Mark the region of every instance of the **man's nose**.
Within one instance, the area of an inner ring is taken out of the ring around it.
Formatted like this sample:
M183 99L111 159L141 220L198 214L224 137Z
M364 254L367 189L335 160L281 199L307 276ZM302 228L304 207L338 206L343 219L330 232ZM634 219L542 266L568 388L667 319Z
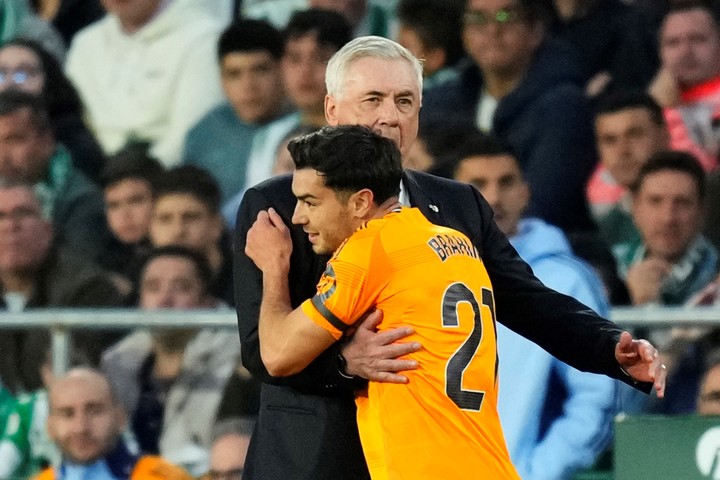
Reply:
M492 185L487 185L481 189L481 193L490 206L494 208L497 206L499 199L499 190L496 186Z
M75 415L71 423L73 431L77 433L85 432L88 428L88 417L85 413L80 413Z
M305 215L301 204L298 202L295 207L291 220L292 223L298 225L303 225L307 223L306 215Z
M392 126L395 126L399 124L399 118L397 106L392 98L384 98L379 108L379 123Z

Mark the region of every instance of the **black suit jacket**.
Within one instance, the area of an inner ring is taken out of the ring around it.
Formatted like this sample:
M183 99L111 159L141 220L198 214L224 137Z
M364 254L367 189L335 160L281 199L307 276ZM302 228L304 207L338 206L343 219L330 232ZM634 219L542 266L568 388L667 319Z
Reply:
M273 206L288 226L296 203L291 193L291 176L287 175L269 180L247 191L238 212L235 259L236 301L244 365L263 382L259 417L246 462L246 470L249 480L352 480L369 478L358 437L353 396L357 383L344 378L337 371L337 345L333 346L299 374L283 378L273 378L268 375L260 357L258 337L258 316L262 293L262 274L244 253L246 235L259 211ZM621 330L572 298L545 287L519 257L492 219L492 210L477 190L468 185L413 171L405 171L402 181L412 205L419 208L431 222L460 230L469 237L480 252L493 285L498 321L536 343L561 360L581 370L604 374L634 384L620 369L614 357L614 349ZM329 257L316 256L302 228L290 226L293 245L290 274L291 299L294 307L315 294L315 287ZM648 392L652 385L642 383L640 387Z

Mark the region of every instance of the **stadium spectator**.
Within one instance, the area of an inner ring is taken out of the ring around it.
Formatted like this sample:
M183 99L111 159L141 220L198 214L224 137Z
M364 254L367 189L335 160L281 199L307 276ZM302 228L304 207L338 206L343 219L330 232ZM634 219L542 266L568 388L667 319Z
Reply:
M720 415L720 351L716 350L707 356L706 367L701 379L697 399L697 413L701 415Z
M43 210L40 200L30 185L0 181L0 293L0 311L20 312L26 309L55 307L118 307L124 305L124 299L108 274L87 259L57 244L54 238L53 227ZM8 329L0 337L0 380L14 392L35 390L41 387L40 366L50 345L49 332L38 329ZM97 364L101 352L121 336L115 332L83 330L73 333L74 349L92 363Z
M0 89L17 89L41 96L45 102L56 140L68 149L73 159L73 165L92 180L97 181L98 175L103 165L104 157L102 150L93 135L84 123L84 107L76 90L65 75L59 62L38 43L30 40L12 40L0 45L0 73L2 77Z
M34 185L41 200L43 209L53 221L57 242L74 249L93 261L98 258L107 239L108 233L104 216L101 191L86 177L74 167L72 157L66 148L55 140L47 111L42 99L25 92L8 90L0 92L0 179L13 182L25 182Z
M188 130L222 99L216 53L217 40L221 26L192 2L182 0L102 0L108 15L79 32L74 38L68 53L66 72L77 88L88 111L88 120L106 154L113 154L130 142L147 142L151 154L166 166L177 165L181 160L183 143Z
M326 124L324 113L324 101L326 93L325 72L328 59L352 38L349 24L343 16L333 10L311 9L297 12L293 15L284 31L284 50L282 60L283 81L290 100L298 110L300 124L320 127Z
M35 14L30 7L28 0L4 0L0 5L0 44L19 38L33 40L38 42L56 57L58 61L63 62L65 55L65 46L61 37L55 29Z
M525 177L533 193L527 215L540 218L569 232L593 229L585 194L585 187L596 163L596 156L590 106L583 92L584 82L580 66L575 63L571 49L551 39L546 32L550 13L539 1L527 0L468 0L464 16L464 45L473 62L462 69L458 81L449 81L424 93L420 115L421 134L475 126L508 143L519 161Z
M587 187L588 197L601 233L608 244L612 246L614 255L618 257L624 256L628 247L639 240L639 233L632 219L631 208L632 201L630 190L637 179L640 170L652 155L669 148L669 136L665 123L661 107L646 93L640 91L617 92L600 99L595 113L595 127L597 146L601 161Z
M52 363L53 350L49 349L42 353L44 361L40 366L40 377L42 381L42 386L36 390L19 394L11 412L7 425L0 435L0 480L27 479L38 473L49 465L57 465L60 461L60 453L50 438L46 427L49 410L48 399L48 389L55 378ZM70 356L71 367L81 366L85 363L81 357Z
M105 203L105 212L108 225L112 236L104 253L99 260L99 264L108 270L117 273L123 279L132 283L137 280L137 271L140 262L151 247L148 236L154 200L154 190L165 169L157 161L140 149L124 149L108 159L100 177Z
M603 93L619 92L631 89L645 89L652 80L658 67L655 32L643 13L632 3L619 0L552 0L556 15L551 31L555 37L573 46L581 63L586 84L585 91L593 97Z
M706 171L713 171L718 165L718 155L720 151L720 68L720 26L716 12L708 4L701 1L678 2L669 8L662 21L659 34L659 47L661 67L649 91L664 109L666 120L670 134L670 145L673 149L687 151L695 155Z
M654 154L641 169L632 190L633 198L632 213L633 219L640 233L640 239L626 249L625 255L616 257L621 274L625 279L634 305L653 303L665 305L682 305L714 278L718 270L718 255L716 249L700 234L705 186L705 175L697 160L689 153L668 151Z
M62 464L48 468L36 476L33 480L54 480L58 478L79 478L92 479L125 478L132 480L193 480L185 471L160 457L152 455L140 455L132 451L121 435L126 424L126 414L107 378L99 372L89 369L74 369L52 382L49 391L49 414L47 424L48 432L62 453Z
M187 165L173 168L165 173L156 187L153 210L149 230L149 238L154 248L170 245L180 245L197 251L207 258L211 268L212 280L209 288L211 294L230 305L234 305L232 270L232 254L229 243L229 235L225 230L219 208L220 196L217 184L209 174L202 169Z
M569 479L580 470L591 466L610 441L615 404L616 386L612 379L579 371L554 358L540 347L510 330L502 324L497 324L498 347L501 357L499 370L500 388L498 407L505 437L513 463L522 479ZM476 186L493 209L495 221L522 259L526 261L540 281L547 286L576 299L603 316L610 310L601 280L589 265L573 254L567 239L561 230L539 219L523 216L532 193L523 177L518 162L506 146L489 136L478 134L469 138L458 148L454 179Z
M139 330L122 340L103 355L102 368L118 394L118 398L129 413L131 426L142 452L156 453L184 467L195 476L207 472L212 430L225 386L239 361L240 346L236 334L228 330L200 329L179 326L152 330ZM180 310L218 307L218 302L209 292L211 272L206 260L201 254L181 246L168 246L154 250L149 254L140 274L138 307L145 310L164 309Z
M216 430L210 458L210 469L208 473L202 480L241 480L250 439L252 434L253 421L245 418L238 418L226 421Z
M290 110L283 90L280 63L283 47L283 41L280 32L264 21L252 20L237 20L222 33L218 43L218 56L226 101L212 110L190 130L185 140L184 162L207 170L218 181L222 194L222 201L226 202L231 196L244 189L249 168L256 168L258 164L266 168L269 161L269 152L286 129L285 124L294 120L281 117Z
M464 50L462 40L462 11L459 6L458 2L447 1L439 2L431 0L403 0L398 3L397 11L398 23L397 42L410 50L418 58L423 60L424 90L429 89L450 79L456 79L457 71L454 67L464 56Z

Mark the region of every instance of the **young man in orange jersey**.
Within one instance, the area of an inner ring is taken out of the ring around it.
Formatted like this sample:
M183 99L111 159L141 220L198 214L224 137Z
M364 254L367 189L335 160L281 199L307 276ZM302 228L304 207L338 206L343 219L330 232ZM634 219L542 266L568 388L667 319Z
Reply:
M344 336L363 315L375 306L385 314L379 330L408 326L416 333L409 341L421 342L424 349L409 356L420 367L408 373L408 385L373 382L356 396L359 432L372 479L460 478L470 472L482 472L490 478L519 478L510 461L497 414L497 360L493 288L477 250L463 233L430 223L418 209L402 208L399 198L402 169L399 151L393 142L362 126L329 127L291 142L289 148L296 166L292 190L298 201L292 221L304 227L316 254L334 254L321 278L316 295L292 311L287 281L292 247L288 231L276 211L262 212L248 234L246 252L263 272L263 294L259 326L261 356L271 376L287 376L301 371L324 350Z

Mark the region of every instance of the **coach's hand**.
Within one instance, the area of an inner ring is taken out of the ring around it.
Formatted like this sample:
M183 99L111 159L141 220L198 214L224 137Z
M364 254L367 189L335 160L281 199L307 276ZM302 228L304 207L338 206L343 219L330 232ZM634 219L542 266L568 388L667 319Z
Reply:
M377 326L382 319L382 311L376 310L367 316L359 326L350 340L342 349L342 353L347 363L346 374L361 377L371 381L390 383L407 383L409 378L396 372L417 369L418 363L414 360L398 358L421 349L421 345L417 342L396 342L414 333L410 327L402 327L381 332L377 332Z
M629 332L623 332L615 348L615 356L622 369L631 377L635 380L641 382L653 382L658 398L664 397L665 386L667 373L666 367L660 360L657 349L647 340L635 340Z

